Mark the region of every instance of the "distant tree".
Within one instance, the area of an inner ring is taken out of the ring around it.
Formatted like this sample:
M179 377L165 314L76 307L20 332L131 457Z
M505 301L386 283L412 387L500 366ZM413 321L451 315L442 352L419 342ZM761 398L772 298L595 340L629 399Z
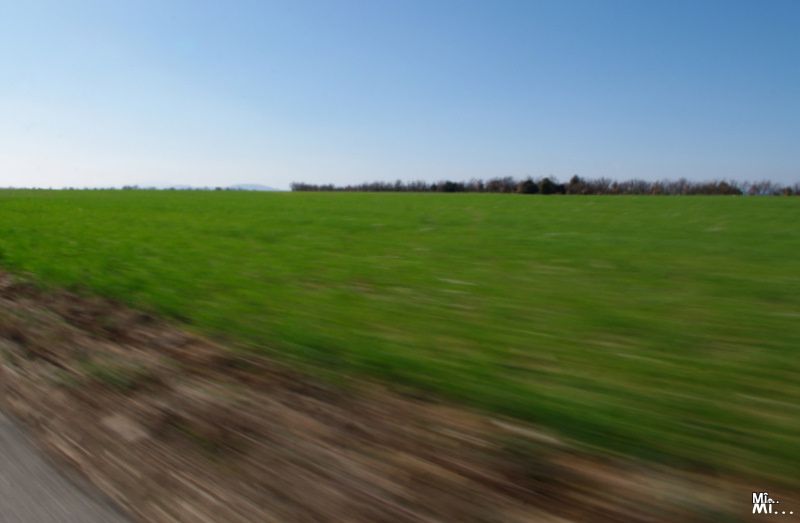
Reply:
M539 192L544 195L557 194L566 194L566 189L563 184L559 184L547 177L544 178L539 181Z
M758 195L762 196L771 195L776 195L781 194L781 190L782 188L778 185L770 181L765 180L758 182L751 183L748 189L748 194L753 195Z
M744 193L742 191L735 183L731 182L722 181L717 183L714 193L724 195L741 195Z
M375 181L353 185L337 186L330 184L319 185L297 182L291 183L291 190L296 191L421 192L482 192L532 194L538 193L545 194L648 195L739 195L746 194L755 196L778 195L800 195L800 182L791 187L768 181L763 181L752 183L739 183L732 181L719 181L691 182L683 178L676 180L665 180L654 182L637 179L614 181L607 178L587 179L575 175L564 185L548 177L535 180L530 177L517 181L512 177L492 178L488 180L472 179L468 182L446 180L430 183L421 180L406 182L399 180L392 182ZM124 186L127 191L138 187L132 186Z
M466 185L465 190L469 192L484 192L485 188L483 180L472 178Z
M485 187L488 192L502 192L503 187L502 182L500 178L494 178L486 181Z
M588 189L583 179L582 179L577 175L573 175L566 186L568 194L586 194Z
M538 184L529 177L528 178L518 183L516 187L516 192L523 194L535 194L539 192L539 188Z

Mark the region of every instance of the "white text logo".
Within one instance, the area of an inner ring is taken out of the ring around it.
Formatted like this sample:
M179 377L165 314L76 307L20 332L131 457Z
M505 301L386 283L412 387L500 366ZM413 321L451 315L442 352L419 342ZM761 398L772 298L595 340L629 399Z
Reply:
M780 510L778 506L780 502L769 497L768 492L752 492L752 499L753 505L752 514L785 515L793 515L793 511Z

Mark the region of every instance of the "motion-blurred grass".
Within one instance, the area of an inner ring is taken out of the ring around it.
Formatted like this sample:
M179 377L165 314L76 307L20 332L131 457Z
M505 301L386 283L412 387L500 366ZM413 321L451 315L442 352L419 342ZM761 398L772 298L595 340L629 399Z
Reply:
M557 434L597 448L718 471L751 474L797 484L800 449L800 199L713 197L544 197L479 194L359 194L95 191L0 191L0 264L18 272L30 272L46 284L84 288L180 319L202 332L234 341L241 346L328 371L369 375L425 392L436 392L491 411L533 421Z

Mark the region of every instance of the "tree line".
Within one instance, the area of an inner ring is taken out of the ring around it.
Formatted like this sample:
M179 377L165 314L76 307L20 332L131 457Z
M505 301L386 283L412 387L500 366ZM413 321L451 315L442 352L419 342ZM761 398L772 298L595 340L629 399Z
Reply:
M576 175L564 184L552 177L517 179L513 177L499 177L486 180L474 179L464 182L446 180L435 182L415 181L371 182L352 185L338 186L331 184L315 184L296 182L291 184L291 191L388 192L459 192L545 194L620 195L800 195L800 182L791 186L769 181L751 182L743 182L719 180L700 182L687 180L683 178L675 180L648 181L636 179L624 181L617 181L606 178L586 179Z

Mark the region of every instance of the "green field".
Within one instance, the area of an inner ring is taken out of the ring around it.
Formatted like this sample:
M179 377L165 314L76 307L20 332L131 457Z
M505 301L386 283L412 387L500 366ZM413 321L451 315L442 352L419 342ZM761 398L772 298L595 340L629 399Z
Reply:
M717 197L547 197L482 194L418 194L81 191L0 191L0 266L31 274L46 284L86 289L179 319L196 330L247 349L265 352L327 374L367 375L413 390L442 395L486 410L529 420L558 435L595 448L683 464L797 482L800 459L800 199Z

